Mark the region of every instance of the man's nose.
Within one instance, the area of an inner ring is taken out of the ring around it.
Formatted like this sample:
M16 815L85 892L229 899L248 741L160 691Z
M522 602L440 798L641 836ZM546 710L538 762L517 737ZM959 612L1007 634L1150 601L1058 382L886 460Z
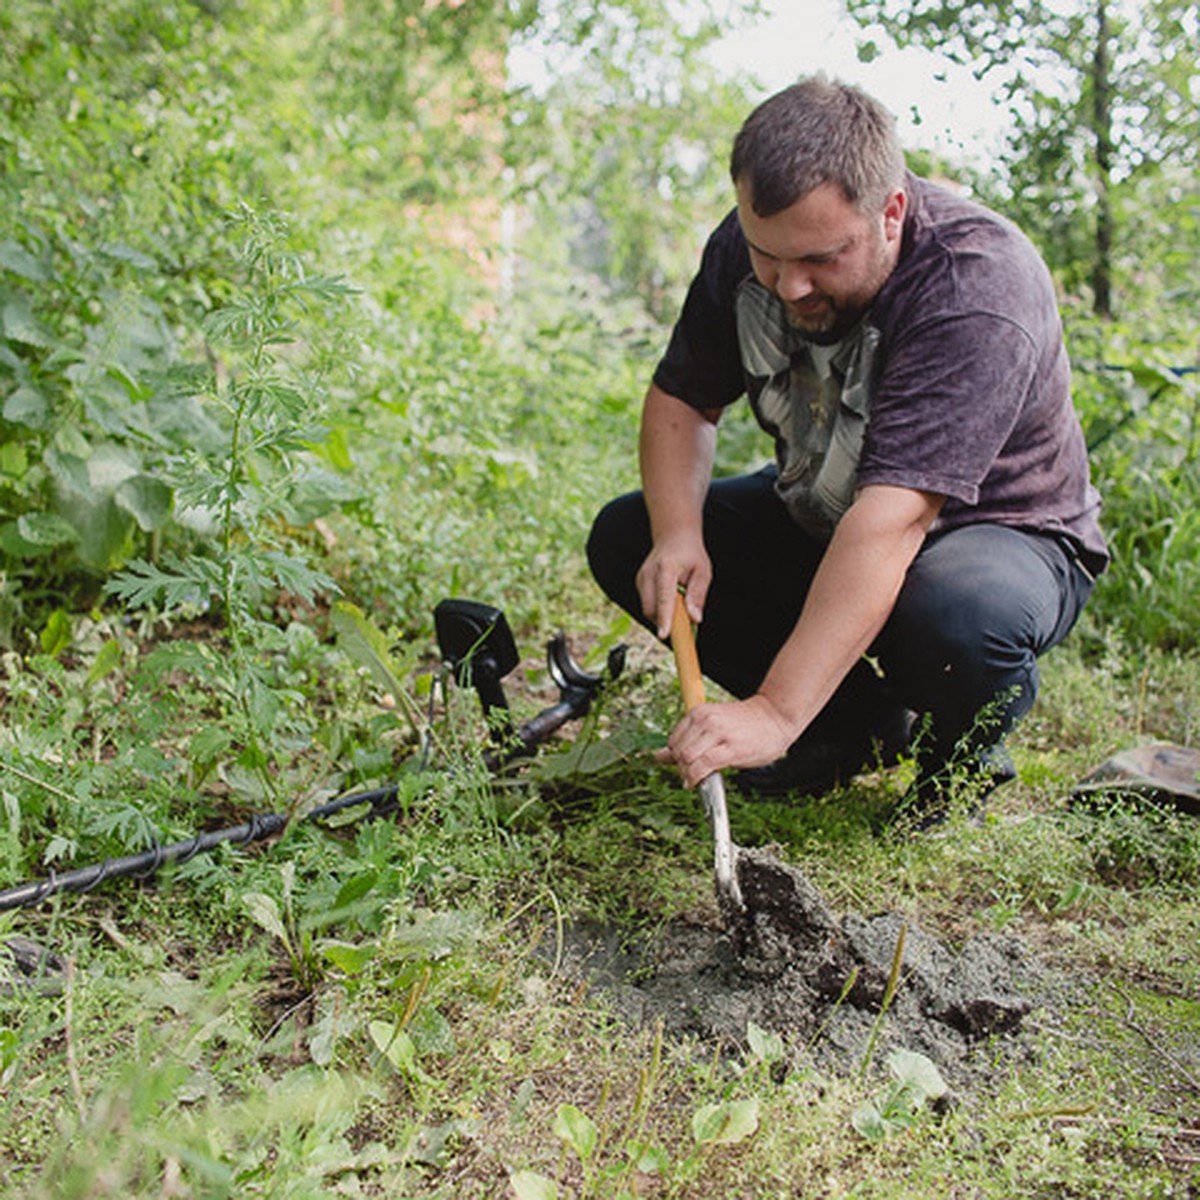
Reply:
M792 302L802 300L815 290L812 281L811 274L803 264L786 262L779 264L775 289L779 297L786 302Z

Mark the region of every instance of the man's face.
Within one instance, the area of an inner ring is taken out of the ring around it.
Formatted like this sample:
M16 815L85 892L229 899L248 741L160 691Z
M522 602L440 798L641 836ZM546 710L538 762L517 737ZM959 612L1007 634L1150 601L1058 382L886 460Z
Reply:
M806 337L818 343L833 344L853 328L893 270L898 259L906 198L901 189L891 195L878 215L866 215L849 203L836 185L822 184L790 207L770 217L760 217L753 211L749 185L739 180L737 187L739 218L757 280L783 302L789 322Z

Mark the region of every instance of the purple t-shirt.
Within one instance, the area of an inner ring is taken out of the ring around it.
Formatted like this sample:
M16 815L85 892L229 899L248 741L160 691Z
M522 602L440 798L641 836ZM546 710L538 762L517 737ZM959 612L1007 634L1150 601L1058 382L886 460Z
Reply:
M978 523L994 523L1067 537L1087 569L1098 574L1109 560L1098 522L1099 497L1089 481L1086 447L1070 393L1070 372L1052 280L1037 251L1020 231L994 213L910 174L900 259L867 311L863 327L873 346L865 397L854 402L865 414L855 485L885 484L928 491L947 497L932 532ZM721 408L748 392L761 420L780 443L777 423L764 421L758 406L767 368L746 361L745 305L737 297L755 282L735 210L713 232L654 380L660 388L699 409Z

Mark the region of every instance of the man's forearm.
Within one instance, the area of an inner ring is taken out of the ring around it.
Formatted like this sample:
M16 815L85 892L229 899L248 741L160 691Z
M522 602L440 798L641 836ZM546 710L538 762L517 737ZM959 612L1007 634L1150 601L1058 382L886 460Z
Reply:
M652 535L655 541L685 531L698 535L703 503L711 476L716 437L716 421L651 384L644 404L639 445L639 458L645 499L650 516Z
M677 587L684 586L687 608L693 620L701 619L712 568L703 541L703 506L711 476L715 442L716 414L701 413L652 384L644 405L639 451L643 480L643 492L650 520L652 547L637 576L637 586L645 614L654 621L659 637L667 637L675 605Z
M693 785L714 771L734 766L762 766L780 757L813 720L884 625L893 608L908 569L940 507L942 498L901 488L871 487L865 489L840 521L812 585L797 624L776 657L758 692L742 701L696 706L673 729L660 758L677 763L686 782Z
M940 505L941 500L901 488L869 488L841 520L817 573L795 629L779 651L759 690L797 737L809 725L884 626L894 606L908 570Z

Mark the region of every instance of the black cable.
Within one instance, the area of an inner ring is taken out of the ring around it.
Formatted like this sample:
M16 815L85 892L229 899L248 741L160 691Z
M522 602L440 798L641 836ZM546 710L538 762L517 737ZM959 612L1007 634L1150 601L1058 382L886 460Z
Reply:
M285 829L290 819L286 813L253 814L243 824L201 833L164 847L157 842L147 851L115 858L60 874L51 869L47 877L0 891L0 911L35 906L58 892L88 893L110 879L132 876L146 880L167 865L180 865L227 842L243 846L272 837ZM513 731L506 746L486 751L484 758L490 771L532 752L533 748L568 721L587 713L601 677L588 676L573 664L563 646L552 662L562 675L559 701ZM384 787L347 795L313 808L300 819L304 822L324 820L344 810L361 805L371 806L366 816L372 820L396 811L400 786L393 784ZM613 678L622 670L624 646L619 661L610 653L610 674ZM421 756L422 768L428 762L428 745Z
M199 834L166 846L158 845L140 853L115 858L60 874L51 871L46 879L29 882L0 892L0 911L36 906L58 892L88 893L111 879L124 877L149 878L167 865L182 865L198 855L225 843L243 846L270 838L283 830L290 820L286 813L253 814L242 824ZM371 806L367 817L374 819L395 811L400 786L392 784L381 788L345 795L313 808L300 819L304 822L324 820L344 810L363 805ZM561 703L546 712L554 716L529 725L540 740L578 712L578 705ZM505 759L528 753L531 745L523 741L504 754Z

